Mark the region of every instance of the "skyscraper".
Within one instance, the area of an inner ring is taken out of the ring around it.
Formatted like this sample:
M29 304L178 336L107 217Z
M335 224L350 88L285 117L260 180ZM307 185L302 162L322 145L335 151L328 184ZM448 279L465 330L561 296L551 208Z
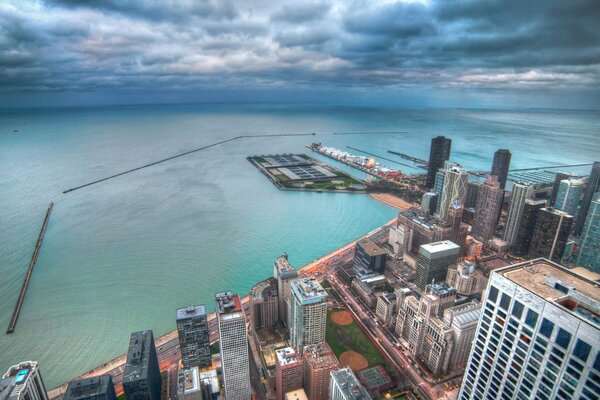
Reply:
M304 347L310 345L317 344L325 341L325 335L327 311L327 293L317 281L312 278L304 278L292 281L291 286L292 297L290 301L291 302L290 331L290 341L292 346L299 352L303 351Z
M204 305L181 308L177 309L176 314L176 321L180 346L181 355L184 368L201 367L206 367L212 364L209 333L206 310Z
M0 381L0 399L5 400L48 400L47 392L40 372L36 361L26 361L10 367Z
M338 360L332 350L326 342L305 347L304 352L304 388L309 400L317 400L326 399L329 393L330 373L333 370L339 369L341 366Z
M558 190L560 186L560 182L563 180L568 179L572 176L570 174L564 173L558 172L560 173L556 173L555 181L554 182L550 200L549 204L550 206L554 206L555 205L556 197L558 193Z
M111 375L104 375L71 381L68 385L67 389L63 397L63 400L117 400L117 398Z
M480 184L479 182L475 182L469 181L467 184L467 189L464 206L466 208L472 208L476 207L477 200L479 189Z
M517 234L517 239L514 246L513 253L520 257L526 257L529 252L529 250L539 212L542 208L546 207L547 204L545 200L536 200L526 199L523 213Z
M503 197L503 192L498 182L497 177L489 175L487 181L481 184L478 192L475 216L474 216L472 236L485 243L493 238L497 224Z
M504 235L504 239L510 246L514 246L516 242L519 228L525 207L526 200L530 198L533 190L532 186L516 183L513 185L511 201L505 224Z
M432 281L439 282L445 281L449 265L456 265L460 252L460 247L454 243L446 240L420 246L417 262L415 283L421 290L425 291L427 285L431 285Z
M371 398L365 388L360 383L350 368L345 368L330 372L330 377L331 375L329 400L370 400Z
M485 294L483 314L479 322L459 396L459 400L493 399L551 399L555 400L572 399L597 399L599 394L598 377L600 370L600 326L597 319L600 294L596 284L556 264L544 259L537 259L493 271Z
M550 207L541 209L537 217L528 255L530 259L544 257L557 262L561 260L574 221L574 217L563 211Z
M510 165L511 157L511 152L507 149L500 149L495 152L491 171L491 175L498 177L498 181L500 185L501 190L505 189L508 174Z
M587 214L595 192L600 191L600 161L596 161L598 162L594 162L585 191L579 212L574 232L577 236L581 235Z
M565 212L576 217L579 204L584 187L584 182L577 179L566 179L560 182L556 198L554 207Z
M587 268L595 272L600 273L600 192L597 192L595 198L592 202L588 211L587 216L581 236L581 238L576 259L576 265Z
M215 309L219 333L221 360L225 393L227 400L249 400L252 394L250 382L248 342L245 313L238 295L230 292L220 292L215 295L216 304Z
M437 136L431 140L431 144L428 168L427 182L426 183L427 187L433 187L435 181L435 177L438 170L444 166L444 162L448 160L450 155L451 145L451 139L447 138L443 136Z
M298 278L298 273L289 263L287 254L284 254L275 260L274 267L274 276L277 280L278 300L278 313L280 322L289 328L288 323L288 310L287 303L291 297L290 285L292 281Z
M157 355L152 330L148 330L132 333L131 335L123 379L123 387L127 400L160 400L162 383Z
M275 351L276 360L275 361L275 378L276 396L277 400L284 400L285 393L302 388L303 384L304 367L303 366L302 357L292 347L286 347Z
M469 176L466 170L465 170L458 164L446 161L445 165L443 187L441 195L441 199L438 203L438 210L439 218L445 222L448 216L448 211L451 206L457 202L461 205L463 205L465 200L467 187L468 178Z
M426 192L422 197L421 207L423 211L428 213L429 214L433 214L436 212L437 208L437 204L439 197L439 195L435 192Z

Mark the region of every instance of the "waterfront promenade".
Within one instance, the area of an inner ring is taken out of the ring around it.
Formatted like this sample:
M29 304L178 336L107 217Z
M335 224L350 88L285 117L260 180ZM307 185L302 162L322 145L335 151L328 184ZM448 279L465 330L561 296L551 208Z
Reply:
M324 268L333 262L347 255L352 252L357 241L361 240L362 238L380 235L390 226L396 222L396 217L382 226L331 252L299 268L298 271L300 276L319 275L324 275ZM161 371L168 370L179 363L180 357L178 337L177 330L173 330L155 340ZM117 395L123 394L122 383L121 385L127 354L123 354L73 379L79 379L108 374L112 375ZM214 311L208 315L209 330L211 343L217 341L216 322ZM68 382L60 386L53 389L48 392L48 397L52 400L61 398L67 387ZM249 298L247 294L242 300L243 307L248 313L247 307L249 303Z

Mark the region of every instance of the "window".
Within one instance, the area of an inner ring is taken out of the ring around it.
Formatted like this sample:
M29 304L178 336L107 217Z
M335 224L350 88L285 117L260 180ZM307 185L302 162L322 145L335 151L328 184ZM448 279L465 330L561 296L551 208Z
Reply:
M600 352L598 352L596 356L596 358L593 366L595 370L600 372Z
M542 321L539 332L543 335L548 338L550 338L554 328L554 323L544 318Z
M538 314L535 312L531 310L528 310L525 321L526 324L532 328L534 328L537 322L538 318Z
M566 349L569 345L571 338L572 335L567 331L561 328L559 328L556 338L555 342L560 346Z
M586 362L590 353L591 349L591 346L587 343L579 339L577 339L577 341L573 351L573 355L577 357L583 361L584 362Z
M507 311L509 307L511 299L507 294L503 293L501 297L500 303L500 307L503 309Z
M524 307L520 302L516 301L515 300L512 310L512 315L519 319L521 318L524 308Z
M497 299L498 293L498 289L493 286L491 286L490 289L488 299L495 303Z

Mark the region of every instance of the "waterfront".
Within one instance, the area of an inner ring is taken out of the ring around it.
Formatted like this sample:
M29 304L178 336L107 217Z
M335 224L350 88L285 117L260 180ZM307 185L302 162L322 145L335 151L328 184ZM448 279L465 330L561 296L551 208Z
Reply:
M354 135L318 135L315 139L336 147L351 145L384 155L389 148L426 159L431 136L443 133L453 138L453 158L471 169L488 169L494 149L508 146L513 152L513 167L592 161L600 150L597 143L598 122L597 113L585 112L415 111L356 109L245 109L240 111L198 106L159 106L1 113L0 157L4 173L0 179L0 219L3 229L0 235L0 324L7 325L48 201L56 204L15 334L0 337L0 364L6 366L27 359L38 359L50 388L125 351L130 331L152 328L157 336L174 328L173 312L176 307L205 302L211 308L214 291L227 288L245 294L253 283L271 274L273 259L286 250L293 265L303 265L391 219L397 211L361 195L280 192L244 159L249 155L280 152L302 152L309 139L302 137L240 140L62 196L65 189L206 144L244 134L292 132L306 133L407 130L408 134ZM336 167L364 179L350 168L336 163ZM573 152L562 151L568 144Z

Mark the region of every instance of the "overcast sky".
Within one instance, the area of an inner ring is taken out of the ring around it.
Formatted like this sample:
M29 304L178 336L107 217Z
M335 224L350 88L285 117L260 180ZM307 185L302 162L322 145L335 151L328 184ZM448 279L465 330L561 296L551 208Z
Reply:
M573 107L600 108L600 0L491 0L423 1L365 0L302 0L290 1L264 0L0 0L0 106L138 102L253 101L320 101L340 103L407 105Z

